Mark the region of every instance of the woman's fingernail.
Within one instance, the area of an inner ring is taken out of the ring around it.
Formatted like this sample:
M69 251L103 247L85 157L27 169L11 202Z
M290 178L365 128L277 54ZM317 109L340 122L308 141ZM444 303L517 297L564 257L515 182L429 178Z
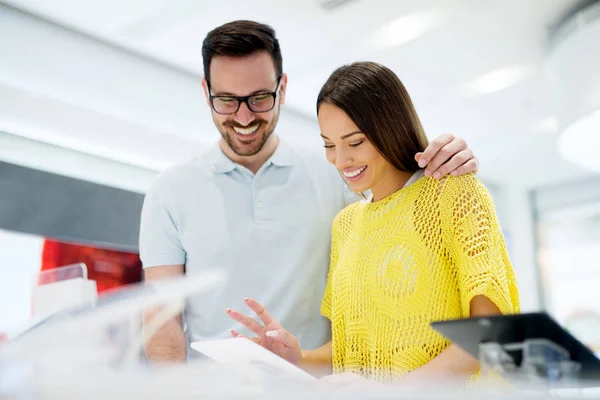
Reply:
M426 160L423 158L421 158L418 163L419 167L424 168L427 164Z

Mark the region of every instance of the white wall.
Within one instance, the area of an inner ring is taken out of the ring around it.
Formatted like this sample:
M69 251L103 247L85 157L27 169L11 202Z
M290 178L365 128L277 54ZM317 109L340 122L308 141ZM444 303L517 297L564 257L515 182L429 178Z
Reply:
M57 99L90 110L97 111L128 121L142 122L158 131L170 132L189 137L196 137L209 118L208 107L200 107L203 98L200 78L187 75L129 54L4 6L0 6L0 52L3 56L0 65L0 82L18 87L39 95Z
M214 142L219 136L213 124L209 108L205 101L200 78L132 55L0 4L0 113L0 130L102 157L106 157L145 168L159 170L188 158L208 142ZM300 143L313 142L319 138L315 119L283 107L278 134Z
M530 198L530 191L526 188L519 186L504 186L503 191L503 199L505 200L506 222L503 228L507 233L507 240L511 249L511 260L517 277L520 294L522 312L537 311L543 306L541 302L541 292L538 265L536 259L536 242L534 221Z
M141 193L145 193L156 174L156 171L119 162L109 159L91 155L7 133L0 131L0 161L6 162L70 177L100 184ZM11 193L3 193L5 197Z

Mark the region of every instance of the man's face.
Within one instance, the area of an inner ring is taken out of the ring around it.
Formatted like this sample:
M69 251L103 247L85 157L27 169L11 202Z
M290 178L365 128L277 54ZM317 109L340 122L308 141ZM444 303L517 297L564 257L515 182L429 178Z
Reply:
M246 103L241 102L239 109L232 114L226 115L218 113L211 107L213 119L222 136L231 149L239 156L251 156L257 154L262 148L275 129L280 111L280 105L284 103L287 77L283 74L279 87L277 87L277 76L273 60L269 53L263 51L244 57L235 57L217 56L212 59L210 70L210 96L245 96L265 94L277 91L277 95L273 109L265 112L253 112ZM203 80L203 84L209 105L210 105L207 81ZM223 103L236 100L222 98Z

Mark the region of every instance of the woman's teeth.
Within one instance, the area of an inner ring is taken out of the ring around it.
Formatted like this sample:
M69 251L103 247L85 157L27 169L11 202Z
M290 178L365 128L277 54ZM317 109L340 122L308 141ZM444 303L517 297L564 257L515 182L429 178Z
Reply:
M366 166L359 169L352 171L345 171L343 172L344 176L351 178L354 177L358 176L359 174L363 172L366 167Z

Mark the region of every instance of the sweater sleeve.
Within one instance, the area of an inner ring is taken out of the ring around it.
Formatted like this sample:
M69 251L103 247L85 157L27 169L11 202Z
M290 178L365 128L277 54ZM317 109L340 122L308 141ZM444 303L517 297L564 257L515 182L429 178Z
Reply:
M519 298L515 274L509 258L505 242L492 199L484 185L472 174L459 177L451 177L446 180L441 200L440 207L449 209L444 214L451 224L443 224L449 228L451 253L456 264L457 278L461 301L462 316L467 318L470 314L470 302L476 295L482 295L490 299L504 314L520 313Z

